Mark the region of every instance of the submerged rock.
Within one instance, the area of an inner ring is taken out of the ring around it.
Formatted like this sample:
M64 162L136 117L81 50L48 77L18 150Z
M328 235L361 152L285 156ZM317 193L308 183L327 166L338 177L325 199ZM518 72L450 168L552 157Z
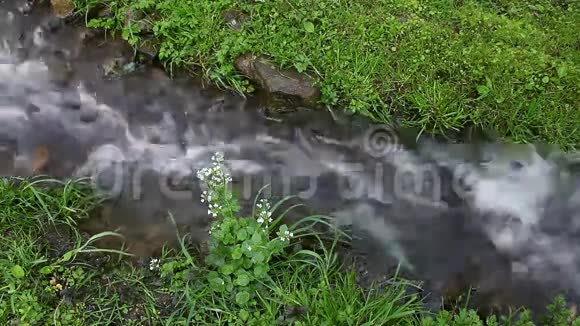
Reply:
M266 58L248 54L236 59L235 64L237 69L243 74L269 92L300 98L306 105L316 105L320 97L320 90L314 86L314 80L305 74L301 74L292 69L281 70L276 67Z

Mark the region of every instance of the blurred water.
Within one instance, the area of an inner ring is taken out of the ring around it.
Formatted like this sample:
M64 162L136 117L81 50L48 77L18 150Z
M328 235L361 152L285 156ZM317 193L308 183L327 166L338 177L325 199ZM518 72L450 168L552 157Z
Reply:
M20 1L3 1L0 6L0 173L6 176L44 174L60 178L91 177L96 186L111 198L89 227L95 230L119 227L135 245L134 252L149 255L175 234L166 218L170 212L178 224L199 241L206 240L209 220L206 207L200 202L196 171L209 164L212 153L223 152L234 177L234 185L248 210L257 191L265 184L271 185L264 195L275 200L293 194L308 207L294 212L289 218L296 219L311 213L333 215L337 224L353 228L355 252L367 258L367 272L377 275L389 273L399 262L415 277L429 281L433 290L448 291L455 286L465 290L469 284L479 288L480 304L524 304L541 308L553 294L563 292L576 301L580 290L580 178L573 161L560 152L540 146L486 143L470 144L450 144L423 137L416 141L412 131L376 125L344 115L336 122L329 113L301 108L287 117L273 116L262 97L246 98L203 87L190 79L170 80L161 69L145 65L119 78L104 78L103 67L119 61L121 68L131 62L133 51L121 42L111 41L104 45L98 36L86 42L87 30L63 25L43 9L31 10Z

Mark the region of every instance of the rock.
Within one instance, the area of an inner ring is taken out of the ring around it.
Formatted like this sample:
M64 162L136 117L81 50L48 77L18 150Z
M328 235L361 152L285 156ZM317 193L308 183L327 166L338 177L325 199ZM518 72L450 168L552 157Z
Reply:
M76 92L71 91L67 91L62 93L62 101L63 107L73 110L78 110L80 109L82 104L81 102L80 95Z
M63 20L56 18L55 18L47 21L44 25L44 27L48 32L53 33L57 31L61 28L63 27Z
M53 13L57 16L61 18L65 18L71 16L74 12L75 6L73 0L51 0L50 2L52 7Z
M101 66L101 68L105 77L108 77L119 74L119 71L121 71L126 61L123 57L116 57L114 58L108 58Z
M81 43L86 44L90 41L97 35L97 31L96 29L84 28L85 29L81 29L78 35L78 37Z
M26 110L28 114L32 114L40 112L40 108L36 105L32 103L29 103L26 108Z
M80 115L80 121L85 123L89 123L93 122L97 119L98 115L98 111L96 108L88 107L82 109Z
M236 59L235 64L237 69L243 74L269 92L273 93L300 98L306 105L316 105L320 97L320 90L314 86L314 80L310 77L304 74L300 74L295 69L279 70L266 58L248 54Z
M159 51L160 45L158 41L151 37L145 37L140 43L137 47L137 51L142 54L148 59L154 59L157 55Z
M239 11L234 10L231 10L224 12L223 16L224 18L233 29L237 31L240 31L245 23L249 20L249 16Z

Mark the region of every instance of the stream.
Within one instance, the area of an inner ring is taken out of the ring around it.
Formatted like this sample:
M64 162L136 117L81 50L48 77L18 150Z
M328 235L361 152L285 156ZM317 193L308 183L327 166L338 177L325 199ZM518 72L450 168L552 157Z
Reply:
M414 131L374 124L359 117L329 111L298 107L290 113L276 113L266 96L243 96L209 87L183 74L170 78L160 66L134 62L134 50L123 42L58 19L43 5L32 7L22 0L0 1L0 173L4 176L48 175L60 179L87 177L109 200L85 227L90 233L116 229L127 237L132 252L145 257L157 253L165 242L175 239L175 230L167 218L170 212L180 229L190 233L194 241L206 241L211 219L201 201L196 171L210 164L214 153L223 152L245 211L250 209L257 191L269 184L263 196L274 201L293 194L303 206L288 216L291 221L312 214L330 215L337 225L350 228L353 235L352 252L364 262L359 272L370 281L390 276L400 263L412 278L425 281L430 292L453 296L474 287L473 304L483 307L527 306L539 311L557 294L565 294L571 302L580 304L580 174L576 163L565 154L545 146L508 144L447 142L424 136L417 138Z

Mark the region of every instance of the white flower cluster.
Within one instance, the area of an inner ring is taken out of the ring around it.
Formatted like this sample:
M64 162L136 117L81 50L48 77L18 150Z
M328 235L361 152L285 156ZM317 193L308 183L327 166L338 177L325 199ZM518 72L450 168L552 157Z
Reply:
M280 238L281 241L289 241L294 235L293 233L287 230L286 230L282 236Z
M218 201L218 197L214 191L215 187L223 186L224 184L232 181L231 176L226 171L223 165L224 157L222 153L217 153L212 156L213 166L201 169L197 174L198 179L206 183L206 185L209 190L203 190L201 197L201 203L208 203L208 214L216 218L223 206Z
M150 261L149 269L152 271L159 270L160 268L160 259L154 258Z
M197 172L198 179L207 183L208 187L212 188L213 187L222 185L225 183L233 181L231 177L226 171L223 165L224 157L223 153L218 153L212 156L213 166L204 168Z
M261 199L259 203L256 205L258 209L257 222L263 225L266 221L270 224L273 220L271 217L272 213L271 210L271 206L269 202L265 199Z

